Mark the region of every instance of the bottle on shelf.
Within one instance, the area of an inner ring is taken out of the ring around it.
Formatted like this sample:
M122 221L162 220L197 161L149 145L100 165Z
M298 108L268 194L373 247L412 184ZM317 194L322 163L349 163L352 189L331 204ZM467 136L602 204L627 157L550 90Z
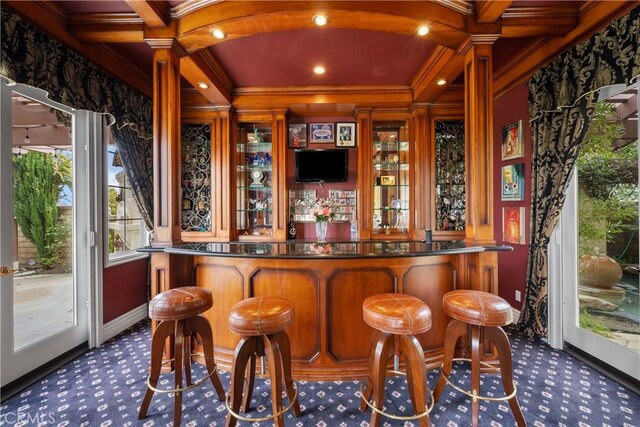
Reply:
M350 223L350 240L353 241L358 241L358 227L357 220L353 217Z
M293 216L291 216L288 225L288 240L295 240L296 238L296 228Z

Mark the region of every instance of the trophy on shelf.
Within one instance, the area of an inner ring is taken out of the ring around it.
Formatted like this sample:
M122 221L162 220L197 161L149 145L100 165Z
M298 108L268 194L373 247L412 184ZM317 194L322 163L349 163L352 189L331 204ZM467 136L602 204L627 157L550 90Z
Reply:
M262 187L264 186L262 182L264 179L264 174L261 170L255 169L250 172L250 177L252 181L249 186L252 187Z

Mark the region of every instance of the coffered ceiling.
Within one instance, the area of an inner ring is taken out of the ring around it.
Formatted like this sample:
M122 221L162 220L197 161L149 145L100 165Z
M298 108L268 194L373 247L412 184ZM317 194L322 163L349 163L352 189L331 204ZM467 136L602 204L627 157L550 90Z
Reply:
M153 47L173 38L184 51L181 68L185 90L195 100L199 93L203 102L215 105L259 105L260 96L271 106L286 98L284 106L302 111L312 105L349 103L348 99L358 99L360 104L367 102L367 94L384 94L389 106L414 102L443 102L449 92L459 91L463 78L464 51L470 43L491 43L494 47L494 91L499 95L528 79L531 73L562 51L600 28L639 3L628 1L466 1L462 0L410 1L233 1L174 0L52 1L42 2L5 0L2 6L13 9L78 50L122 79L151 97L152 90ZM323 27L314 26L312 16L325 13L330 21ZM209 32L218 28L226 34L225 40L216 40ZM431 31L425 36L417 36L416 28L426 24ZM316 76L311 70L317 65L326 66L326 74ZM435 85L440 78L448 82L442 86ZM208 85L207 90L197 86L200 81Z

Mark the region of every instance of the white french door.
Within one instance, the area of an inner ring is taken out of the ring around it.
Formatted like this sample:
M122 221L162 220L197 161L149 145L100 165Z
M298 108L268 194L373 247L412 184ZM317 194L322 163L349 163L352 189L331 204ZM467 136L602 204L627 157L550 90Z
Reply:
M1 386L6 385L76 347L91 344L90 337L97 328L89 313L89 307L95 307L96 262L99 258L99 246L92 239L98 226L95 201L96 193L90 190L96 182L91 135L91 112L79 111L47 99L45 91L1 79L0 190L0 265L15 268L14 274L0 277ZM60 189L51 220L51 201L41 216L34 204L56 192L44 192L52 185ZM32 213L32 218L18 220L18 208ZM47 231L40 230L47 225Z
M568 188L559 226L554 232L549 246L550 274L549 314L550 344L557 348L567 343L640 381L640 312L638 264L638 215L639 183L610 176L597 177L597 167L585 168L583 176L576 170ZM615 158L610 159L621 176L633 176L634 156L638 159L638 88L603 88L600 98L612 104L619 121L628 120L624 125L625 132L615 138L613 151L627 149L627 163ZM622 264L623 275L613 287L603 285L610 273L600 274L616 263ZM587 264L586 260L600 259L605 254L618 260L607 264ZM620 220L616 213L629 208L630 215L621 222L627 227L609 226ZM620 208L603 203L603 199L610 201L612 196ZM609 198L603 196L603 187L601 183L605 183ZM635 165L635 180L638 180L638 161ZM580 257L580 252L585 252L584 258Z

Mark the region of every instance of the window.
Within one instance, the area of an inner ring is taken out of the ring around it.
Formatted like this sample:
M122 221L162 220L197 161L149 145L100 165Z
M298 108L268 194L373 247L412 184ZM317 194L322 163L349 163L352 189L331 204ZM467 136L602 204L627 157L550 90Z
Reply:
M108 146L107 165L107 176L108 182L106 207L107 211L108 235L108 250L109 262L133 255L137 255L136 249L147 244L147 232L136 202L119 152L115 143L110 142Z

